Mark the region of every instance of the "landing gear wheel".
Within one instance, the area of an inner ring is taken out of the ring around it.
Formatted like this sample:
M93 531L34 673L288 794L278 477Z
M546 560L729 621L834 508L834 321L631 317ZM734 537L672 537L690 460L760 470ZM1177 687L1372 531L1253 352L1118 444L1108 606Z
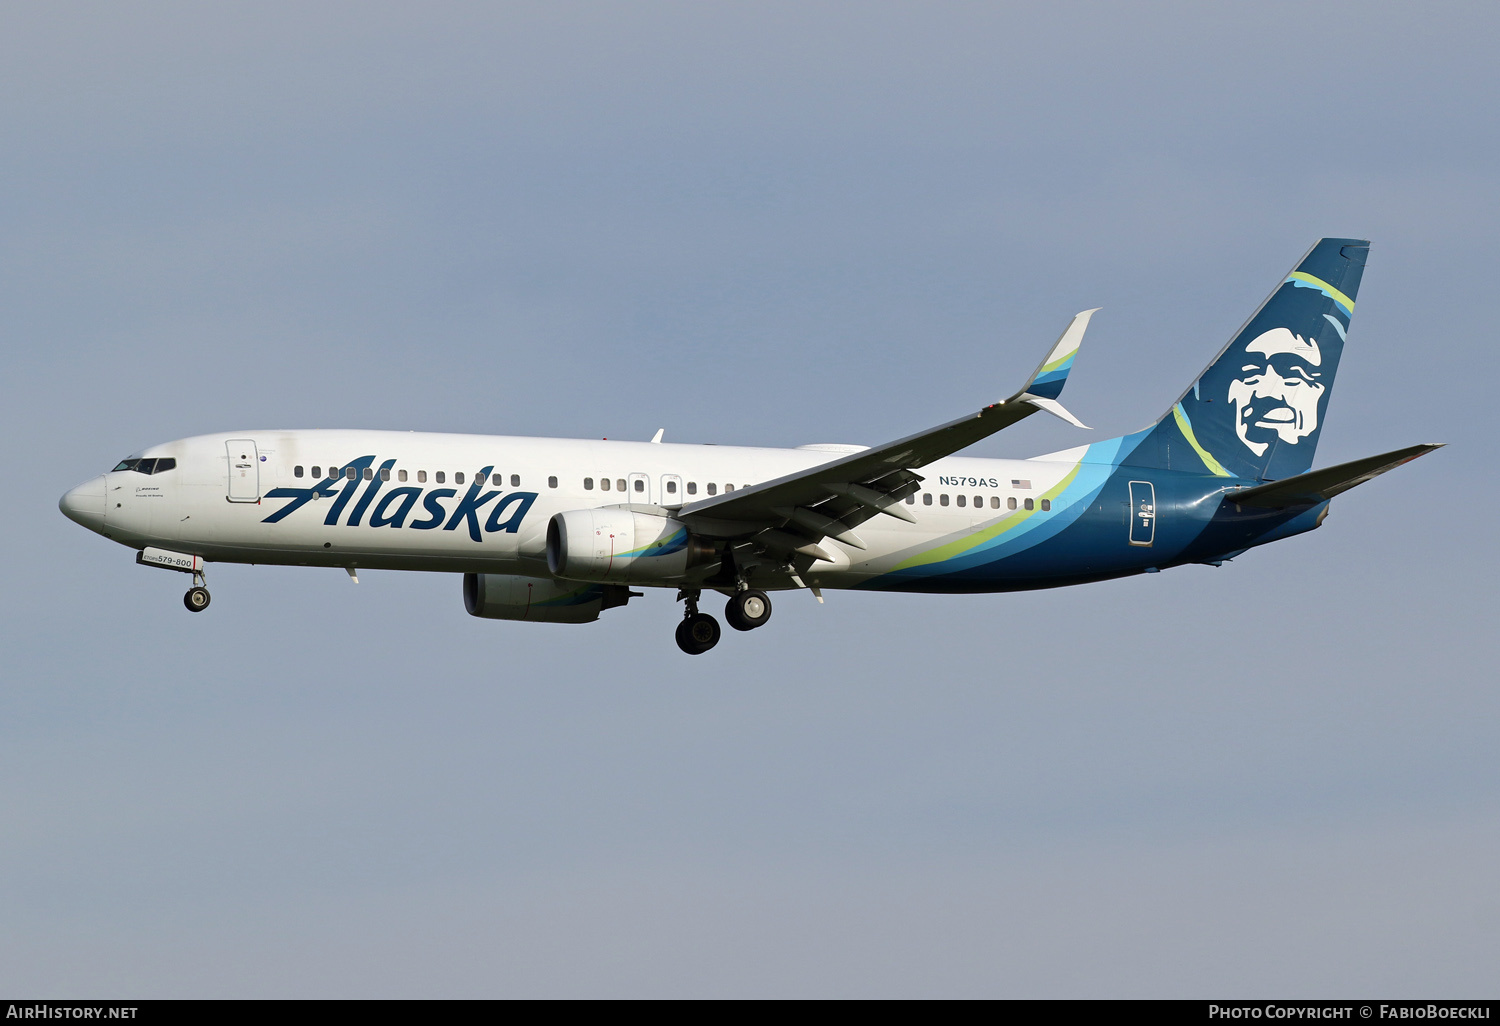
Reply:
M676 631L676 641L680 648L686 653L695 655L705 653L717 644L721 635L721 630L717 621L710 614L699 613L683 619Z
M196 586L187 591L184 597L184 605L189 611L198 612L205 610L210 604L210 595L207 589L201 586Z
M769 620L771 613L771 604L767 594L758 590L747 590L731 596L725 610L726 621L736 630L748 631L764 625Z

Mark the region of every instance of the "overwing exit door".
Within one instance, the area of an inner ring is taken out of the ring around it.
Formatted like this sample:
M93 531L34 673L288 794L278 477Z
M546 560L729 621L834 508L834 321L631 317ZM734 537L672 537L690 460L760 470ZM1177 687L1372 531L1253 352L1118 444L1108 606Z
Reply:
M227 497L229 502L258 502L260 498L259 477L260 458L255 441L248 439L232 439L225 442L228 460L228 484Z
M653 502L649 475L640 473L630 474L629 483L628 502L633 503L649 504Z

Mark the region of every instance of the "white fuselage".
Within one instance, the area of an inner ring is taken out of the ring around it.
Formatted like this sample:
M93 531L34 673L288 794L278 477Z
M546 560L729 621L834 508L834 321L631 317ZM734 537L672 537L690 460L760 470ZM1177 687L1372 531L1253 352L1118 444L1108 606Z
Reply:
M150 447L141 458L176 460L173 470L148 475L120 469L75 490L66 501L84 512L69 515L121 544L189 553L211 561L549 576L545 552L548 520L558 512L628 504L673 508L826 463L858 447L836 446L784 449L682 444L349 430L262 430L199 436ZM821 544L831 557L816 570L821 587L850 587L886 571L945 537L970 533L1051 490L1073 468L1076 452L1021 461L950 457L923 468L923 490L906 506L916 523L879 515L858 528L864 550L829 539ZM93 517L94 492L103 489L98 521Z

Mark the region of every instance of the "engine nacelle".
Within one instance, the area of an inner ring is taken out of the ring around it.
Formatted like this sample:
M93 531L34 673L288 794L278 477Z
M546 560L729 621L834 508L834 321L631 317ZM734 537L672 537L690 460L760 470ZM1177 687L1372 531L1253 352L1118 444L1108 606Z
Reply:
M713 556L713 550L694 538L683 524L673 518L616 507L568 511L554 515L548 525L546 549L549 569L557 576L571 580L651 584L670 584L681 579L689 568Z
M583 584L522 576L466 573L463 582L464 603L468 612L475 617L557 623L584 623L596 620L602 610L626 604L630 596L629 589L617 585Z

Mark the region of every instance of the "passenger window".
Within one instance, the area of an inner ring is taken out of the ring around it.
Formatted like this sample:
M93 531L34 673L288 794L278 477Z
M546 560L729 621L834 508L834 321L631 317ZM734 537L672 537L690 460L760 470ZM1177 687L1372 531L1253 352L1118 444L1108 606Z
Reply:
M492 474L492 484L496 487L503 487L503 475L498 473Z
M521 480L520 476L516 474L512 474L510 478L510 483L511 487L519 487L521 484Z
M939 495L939 504L945 507L949 505L949 497L946 493Z
M1051 511L1051 504L1050 500L1044 499L1040 502L1041 511Z
M600 480L600 489L603 491L611 491L611 483L610 479L605 478Z
M697 482L688 482L686 486L687 495L697 495Z
M585 490L593 490L594 486L594 479L590 477L583 478L583 486Z
M548 488L558 488L558 481L557 477L553 476L549 476L548 481Z
M666 493L675 495L677 491L677 485L676 481L669 480L666 484Z
M617 490L622 492L626 491L626 479L616 479L616 484Z
M391 480L391 473L389 468L382 468L380 472L381 481L388 482Z
M645 484L644 480L638 479L634 481L634 490L639 493L645 491Z
M404 483L408 481L408 474L407 470L403 469L398 471L398 482Z
M439 471L434 473L434 482L440 484L445 483L445 472Z
M732 484L726 484L724 489L726 494L734 491L736 487Z
M356 480L358 476L358 472L356 468L350 467L346 468L345 475L348 480Z
M454 479L456 484L461 484L465 483L465 474L462 472L455 472Z
M1014 496L1007 498L1007 508L1010 510L1016 510L1018 505L1017 500Z
M304 468L300 465L294 466L294 477L299 479L304 476Z
M965 507L967 503L967 497L962 494L956 495L956 504L960 507Z
M983 508L983 497L977 495L973 497L973 503L974 507L979 508Z
M717 485L714 483L708 483L706 487L707 493L708 495L712 496L717 494Z
M373 479L373 468L365 467L363 473L364 480L368 481Z
M316 478L321 477L322 475L321 467L317 465L311 466L311 477Z
M915 504L915 493L907 496L905 500L906 504L910 505Z
M426 483L427 479L427 473L424 469L417 472L417 483Z
M992 509L999 509L1001 504L999 496L991 496L990 503Z
M1028 497L1024 501L1024 506L1026 510L1034 510L1034 500Z
M923 493L922 501L924 505L932 505L932 493Z

